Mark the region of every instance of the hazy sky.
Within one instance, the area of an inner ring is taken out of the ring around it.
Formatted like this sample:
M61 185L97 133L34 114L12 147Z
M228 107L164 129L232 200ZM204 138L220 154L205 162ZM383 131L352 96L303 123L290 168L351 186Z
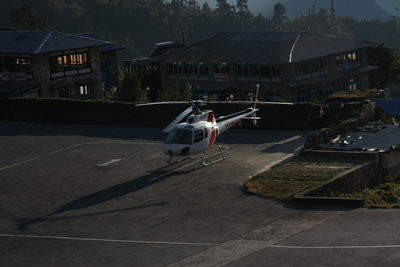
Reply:
M273 12L273 8L274 4L280 2L284 4L289 2L293 3L295 1L296 5L287 6L288 14L290 16L295 16L296 14L301 12L306 13L307 9L313 4L316 4L317 9L322 8L328 9L330 5L330 0L298 0L294 1L288 0L248 0L249 5L250 9L253 13L260 13L264 15L270 16ZM396 7L400 8L400 0L371 0L376 2L381 8L390 14L400 16L400 9L396 9ZM215 6L216 0L197 0L201 3L208 2L211 6ZM356 0L349 0L343 1L339 0L335 0L336 4L339 5L343 4L345 2L351 2ZM370 9L368 13L367 17L374 17ZM235 4L237 0L228 0L231 4ZM377 12L376 18L382 18L381 14ZM362 8L361 8L355 16L358 17ZM304 9L306 4L307 8L305 11Z

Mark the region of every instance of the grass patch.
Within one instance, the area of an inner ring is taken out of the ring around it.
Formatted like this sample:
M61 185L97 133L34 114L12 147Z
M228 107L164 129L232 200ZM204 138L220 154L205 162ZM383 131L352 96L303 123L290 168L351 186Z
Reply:
M400 183L388 183L372 188L368 188L356 193L348 193L334 192L330 195L333 197L358 198L363 198L365 202L364 203L364 207L370 207L393 208L400 208Z
M244 184L245 189L250 193L265 197L283 201L291 198L296 194L320 184L330 179L352 165L348 163L328 162L322 162L317 159L311 159L307 160L301 159L297 159L286 164L269 170L253 177Z

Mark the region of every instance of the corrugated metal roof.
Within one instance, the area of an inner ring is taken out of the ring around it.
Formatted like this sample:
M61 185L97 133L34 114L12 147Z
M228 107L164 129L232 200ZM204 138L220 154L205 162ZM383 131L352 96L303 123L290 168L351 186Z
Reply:
M103 53L108 52L121 50L125 49L125 47L118 44L112 42L106 41L102 38L93 34L89 33L82 33L77 35L89 38L100 41L108 42L109 43L100 47L100 53Z
M375 105L384 107L384 114L387 116L400 116L400 100L398 99L371 99L377 104Z
M356 40L325 36L317 34L302 32L236 32L231 33L222 33L205 40L186 47L170 51L165 54L158 57L157 60L163 62L173 62L177 61L188 62L229 62L282 63L295 62L337 53L376 45L376 43Z
M25 31L0 31L0 53L30 54L37 54L53 52L57 51L81 48L88 47L92 47L108 45L111 43L82 36L81 36L56 32L47 32Z
M367 126L362 129L362 131L354 132L350 132L336 138L329 143L320 144L319 147L324 148L339 150L356 151L390 151L393 147L397 147L400 143L400 128L397 126L389 124L377 126Z

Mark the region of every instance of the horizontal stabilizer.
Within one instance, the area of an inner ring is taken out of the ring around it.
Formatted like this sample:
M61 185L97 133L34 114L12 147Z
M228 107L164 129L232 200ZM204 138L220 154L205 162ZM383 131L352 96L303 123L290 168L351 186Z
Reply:
M240 119L244 120L258 120L262 118L260 117L244 117Z

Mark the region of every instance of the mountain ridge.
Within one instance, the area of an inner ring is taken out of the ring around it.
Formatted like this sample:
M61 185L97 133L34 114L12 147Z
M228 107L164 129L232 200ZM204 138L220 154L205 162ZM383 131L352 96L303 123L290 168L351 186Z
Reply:
M298 15L302 14L307 15L309 10L311 11L313 6L315 6L317 11L322 8L329 10L330 6L331 0L248 0L249 9L254 13L257 14L259 13L268 17L272 16L273 12L273 8L276 3L282 3L286 8L288 18L294 18ZM386 11L374 0L334 0L335 9L338 16L346 16L353 17L357 19L389 19L393 16ZM216 0L197 0L201 4L207 2L211 7L215 7ZM228 0L229 4L235 5L237 0Z

